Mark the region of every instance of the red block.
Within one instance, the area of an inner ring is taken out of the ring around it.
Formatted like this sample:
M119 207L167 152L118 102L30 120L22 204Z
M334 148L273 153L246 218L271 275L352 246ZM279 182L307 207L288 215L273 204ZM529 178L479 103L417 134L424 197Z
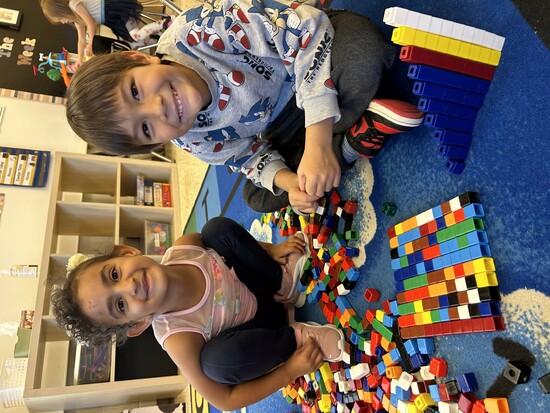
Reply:
M439 358L434 357L430 362L429 368L429 372L435 376L438 377L445 377L447 374L448 366L446 360Z
M365 299L369 302L376 302L380 299L381 295L379 291L377 289L371 288L367 288L364 293L364 295Z

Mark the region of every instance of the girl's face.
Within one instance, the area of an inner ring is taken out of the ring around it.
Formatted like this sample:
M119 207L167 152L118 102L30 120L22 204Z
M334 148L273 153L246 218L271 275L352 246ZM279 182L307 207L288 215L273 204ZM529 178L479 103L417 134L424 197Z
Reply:
M92 264L76 277L76 299L84 315L97 325L106 326L120 325L141 320L155 314L173 311L169 307L170 280L163 267L151 258L139 255L132 255L113 258L103 262Z

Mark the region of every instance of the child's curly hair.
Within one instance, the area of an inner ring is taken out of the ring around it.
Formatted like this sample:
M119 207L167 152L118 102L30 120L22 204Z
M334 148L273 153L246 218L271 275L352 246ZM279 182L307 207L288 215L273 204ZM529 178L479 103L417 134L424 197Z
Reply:
M126 117L118 106L121 82L125 74L132 68L146 65L146 62L138 61L120 51L110 54L96 55L81 66L72 77L66 93L66 114L69 125L79 137L107 153L115 155L124 155L144 153L148 153L160 146L160 144L145 145L139 142L119 125Z
M117 252L113 249L109 254L93 257L79 264L67 274L66 280L62 288L54 289L51 295L51 301L53 313L59 327L66 331L68 335L76 341L83 344L96 345L114 342L121 346L128 338L127 334L128 330L131 326L129 323L115 326L98 326L92 323L83 313L75 297L80 275L85 269L94 264L103 262L107 260L118 256Z

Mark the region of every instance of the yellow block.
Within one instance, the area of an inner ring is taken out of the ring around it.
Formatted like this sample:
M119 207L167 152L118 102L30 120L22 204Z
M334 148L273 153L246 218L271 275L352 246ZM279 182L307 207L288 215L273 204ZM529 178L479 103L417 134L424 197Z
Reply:
M452 266L450 267L446 267L443 269L445 278L447 280L451 280L455 279L455 272L453 267Z
M418 409L422 411L426 410L428 406L435 406L436 404L432 398L429 393L422 393L416 397L414 401L414 402Z
M398 223L400 224L395 225L395 231L396 235L399 235L403 234L404 230L403 227L403 223Z
M502 52L496 50L462 41L456 39L430 33L404 26L393 29L391 41L399 45L405 46L409 45L416 46L443 53L487 64L494 66L498 66Z
M412 254L414 251L413 247L412 242L409 242L404 245L405 253L408 254Z
M487 271L495 271L495 269L494 262L492 258L491 258L484 257L473 260L474 272L477 273Z
M414 301L414 305L415 313L420 313L424 311L422 301L420 300Z
M423 322L424 325L433 323L432 322L431 313L428 311L424 311L426 312L421 313Z

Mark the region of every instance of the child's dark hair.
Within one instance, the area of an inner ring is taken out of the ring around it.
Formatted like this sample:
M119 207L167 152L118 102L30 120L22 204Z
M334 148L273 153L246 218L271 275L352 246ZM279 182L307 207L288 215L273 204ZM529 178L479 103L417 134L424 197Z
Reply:
M57 322L58 326L67 332L69 336L78 342L93 345L97 345L109 343L115 341L119 345L123 344L128 338L127 333L131 324L127 324L115 326L98 326L93 324L83 313L75 297L78 284L78 276L87 268L96 263L100 263L120 255L113 249L111 253L91 258L81 263L69 272L62 288L54 289L51 295L52 310Z
M147 64L119 52L110 54L96 55L81 66L73 76L66 93L66 114L69 125L77 135L87 142L107 153L115 155L125 155L143 153L147 153L159 147L159 144L144 145L131 136L118 125L125 119L117 104L120 93L120 84L123 77L130 69Z

